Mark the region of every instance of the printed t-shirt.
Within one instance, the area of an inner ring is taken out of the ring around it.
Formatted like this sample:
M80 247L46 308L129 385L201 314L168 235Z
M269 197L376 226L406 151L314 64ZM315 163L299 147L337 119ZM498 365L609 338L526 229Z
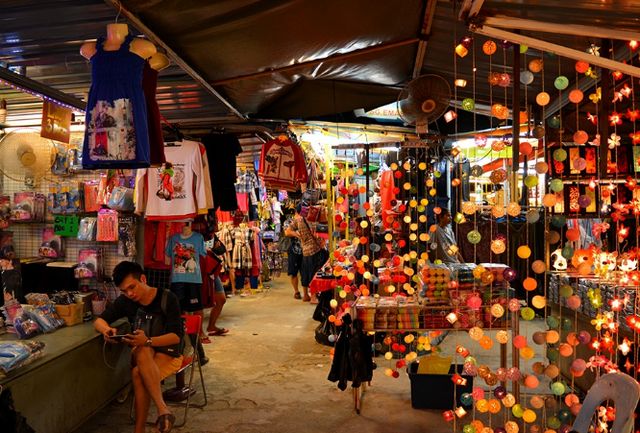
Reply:
M171 258L171 283L202 283L202 276L200 266L200 256L206 256L205 244L203 236L199 233L193 232L189 237L185 237L181 234L173 235L167 245L166 254Z

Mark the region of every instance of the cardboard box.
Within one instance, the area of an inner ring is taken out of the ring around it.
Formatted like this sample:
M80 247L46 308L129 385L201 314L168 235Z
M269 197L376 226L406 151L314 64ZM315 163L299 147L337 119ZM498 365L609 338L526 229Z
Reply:
M55 307L58 314L65 322L67 326L72 326L83 322L83 314L84 304L79 304L75 303L67 305L58 304L57 303Z

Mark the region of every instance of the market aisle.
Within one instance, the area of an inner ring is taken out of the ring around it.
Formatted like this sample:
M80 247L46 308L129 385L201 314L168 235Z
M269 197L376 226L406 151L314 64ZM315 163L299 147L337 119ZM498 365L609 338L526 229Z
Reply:
M419 433L427 430L431 433L448 432L451 428L443 422L439 411L412 410L410 403L410 388L405 373L398 379L385 377L381 369L374 373L373 386L366 391L362 415L356 415L353 409L350 389L343 392L326 379L330 365L329 348L315 343L313 333L316 323L310 318L314 307L293 298L288 280L284 277L273 281L271 291L246 298L235 297L228 300L219 324L230 329L229 335L215 338L206 348L211 361L204 367L210 404L204 409L191 409L187 426L173 431L185 433L284 433L350 431ZM121 433L134 431L127 414L131 403L129 399L125 404L114 403L97 414L78 431L83 432Z

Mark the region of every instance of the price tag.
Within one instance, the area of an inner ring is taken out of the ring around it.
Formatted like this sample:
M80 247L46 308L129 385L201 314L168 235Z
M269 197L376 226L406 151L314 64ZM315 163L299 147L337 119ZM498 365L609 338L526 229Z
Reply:
M54 221L54 230L55 234L64 237L76 237L79 229L79 217L76 215L56 215Z

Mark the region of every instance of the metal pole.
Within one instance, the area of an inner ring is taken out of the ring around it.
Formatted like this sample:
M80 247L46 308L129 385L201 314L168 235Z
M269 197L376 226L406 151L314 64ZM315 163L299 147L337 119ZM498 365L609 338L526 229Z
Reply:
M519 160L519 146L520 124L519 118L520 110L520 44L513 44L513 77L512 82L513 86L512 113L512 171L511 194L511 201L518 203L518 182Z

